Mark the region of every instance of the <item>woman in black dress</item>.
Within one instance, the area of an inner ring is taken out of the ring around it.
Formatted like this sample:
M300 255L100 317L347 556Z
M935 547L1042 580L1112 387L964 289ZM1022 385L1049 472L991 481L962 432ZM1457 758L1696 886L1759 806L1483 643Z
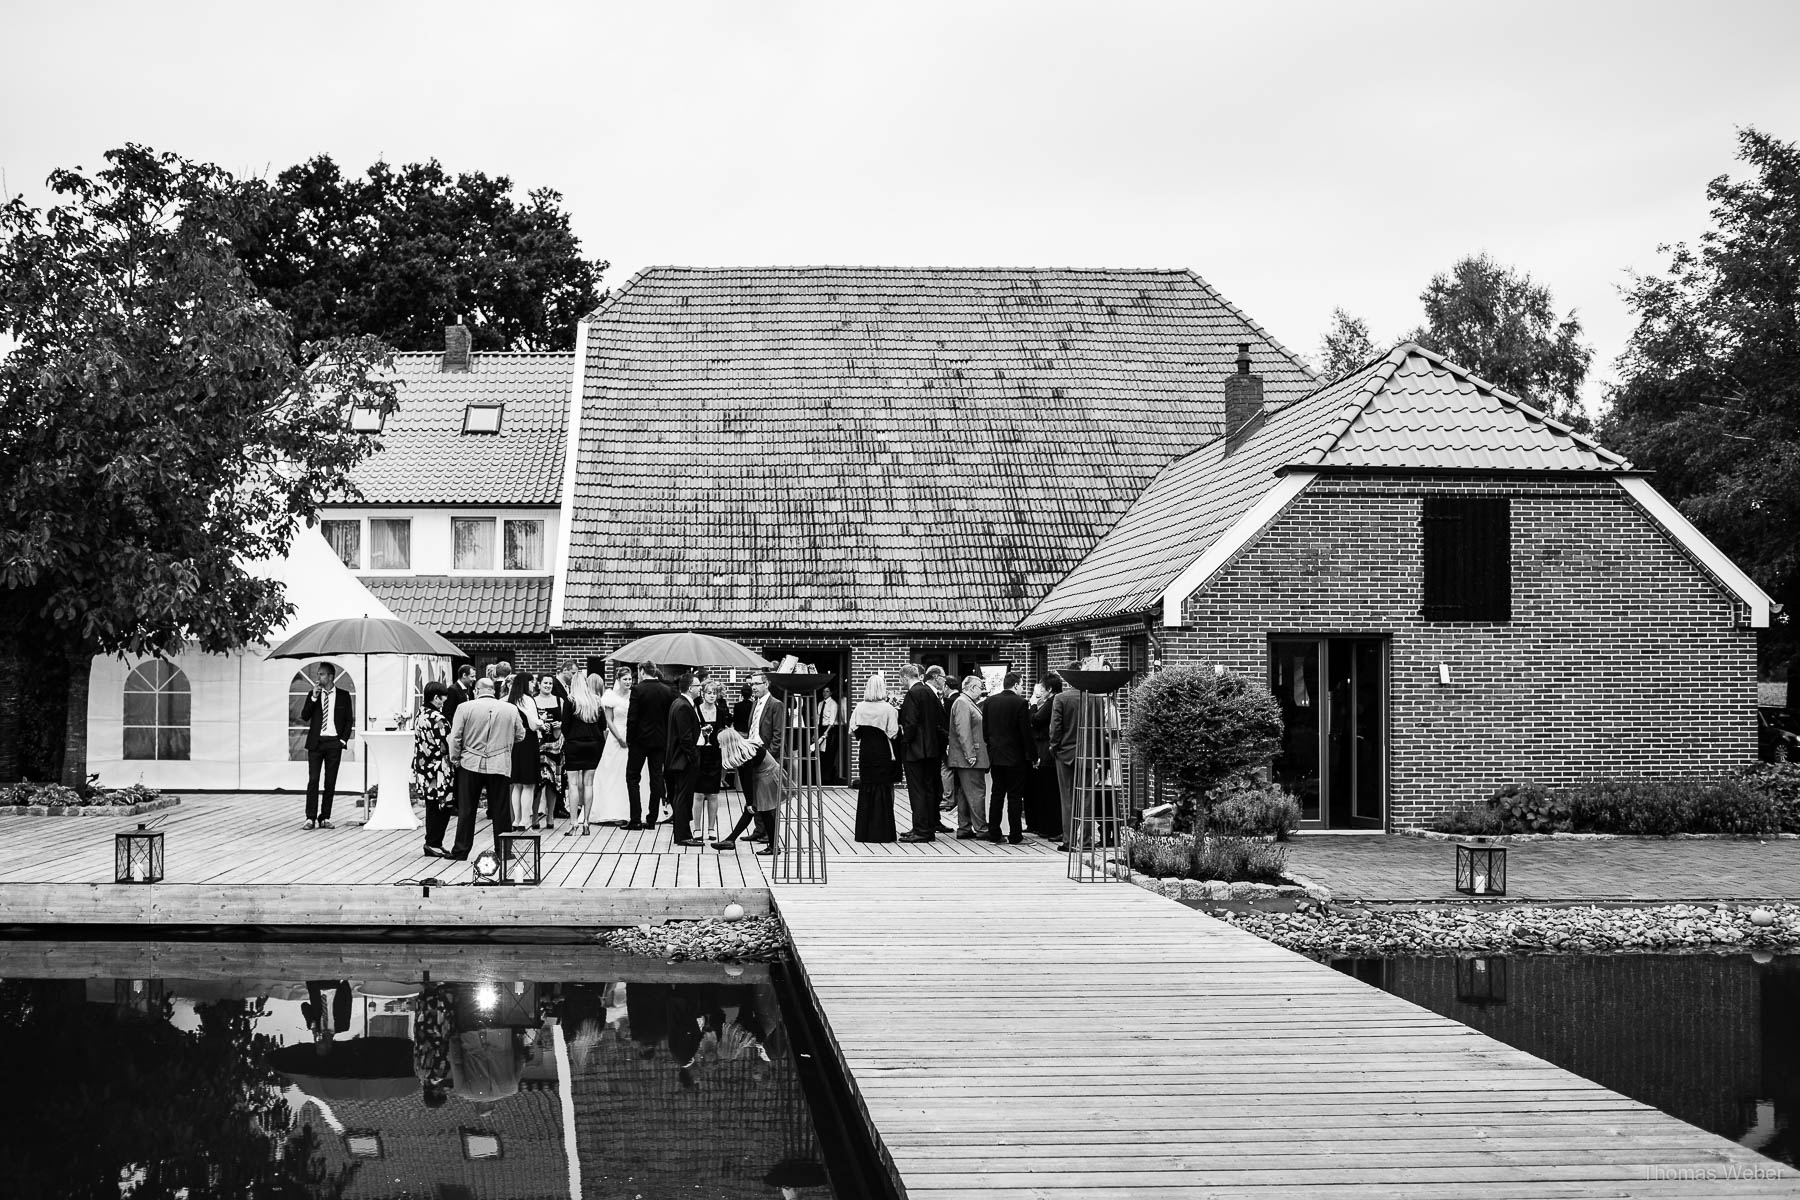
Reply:
M539 753L541 722L533 694L533 675L521 672L511 675L508 699L520 712L526 731L525 737L514 745L512 757L510 811L502 814L490 814L498 833L516 828L516 822L524 819L539 788L541 771Z
M888 701L884 676L877 672L869 678L864 698L853 711L847 727L859 745L858 768L859 782L854 831L855 841L871 843L891 843L897 840L894 794L896 767L893 740L898 734L898 713Z

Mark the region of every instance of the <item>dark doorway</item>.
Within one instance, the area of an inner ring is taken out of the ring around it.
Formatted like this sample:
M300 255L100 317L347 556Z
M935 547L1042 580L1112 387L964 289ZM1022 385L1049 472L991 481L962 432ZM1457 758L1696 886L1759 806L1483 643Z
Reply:
M1382 829L1384 822L1385 780L1385 640L1380 638L1309 636L1270 639L1270 687L1282 710L1285 729L1282 748L1274 763L1274 780L1300 799L1303 824L1321 828Z

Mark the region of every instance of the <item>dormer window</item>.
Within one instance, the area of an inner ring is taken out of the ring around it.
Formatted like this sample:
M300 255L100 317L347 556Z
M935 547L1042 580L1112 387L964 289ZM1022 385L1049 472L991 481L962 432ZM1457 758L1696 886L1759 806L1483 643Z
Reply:
M382 431L383 417L380 410L375 407L358 405L351 408L350 425L353 432L368 433L378 433Z
M503 408L502 404L470 404L466 406L463 433L478 433L497 434L500 430Z

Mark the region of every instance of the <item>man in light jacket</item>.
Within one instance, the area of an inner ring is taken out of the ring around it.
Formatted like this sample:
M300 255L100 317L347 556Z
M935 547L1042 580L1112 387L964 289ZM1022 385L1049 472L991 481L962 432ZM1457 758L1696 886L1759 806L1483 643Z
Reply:
M472 848L478 816L477 796L486 795L498 852L497 836L511 828L509 791L513 746L525 736L524 718L516 706L495 699L495 682L484 678L475 684L475 698L459 706L449 734L449 758L459 769L457 780L457 828L454 844L448 852L427 846L426 854L466 861Z
M952 696L949 717L949 736L945 760L954 773L956 788L957 839L984 838L988 836L986 785L990 759L984 731L984 714L978 702L984 687L980 675L971 675L962 680L962 690Z

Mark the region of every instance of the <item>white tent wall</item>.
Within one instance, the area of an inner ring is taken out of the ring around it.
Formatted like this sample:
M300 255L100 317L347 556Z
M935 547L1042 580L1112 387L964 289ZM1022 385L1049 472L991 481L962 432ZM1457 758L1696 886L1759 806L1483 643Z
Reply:
M297 673L329 660L341 670L355 698L360 729L386 726L396 714L413 712L415 679L448 678L448 659L374 656L366 660L350 655L305 660L265 658L268 645L225 654L183 653L168 659L185 674L190 696L189 757L183 760L124 759L124 690L129 674L146 659L96 658L91 669L88 712L89 768L107 787L138 783L164 790L305 790L306 764L289 757L289 690ZM283 580L296 611L286 625L270 635L270 646L313 623L336 618L387 617L394 615L344 568L315 530L298 532L287 560L252 568ZM354 793L364 789L362 746L353 742L340 769L339 792Z

